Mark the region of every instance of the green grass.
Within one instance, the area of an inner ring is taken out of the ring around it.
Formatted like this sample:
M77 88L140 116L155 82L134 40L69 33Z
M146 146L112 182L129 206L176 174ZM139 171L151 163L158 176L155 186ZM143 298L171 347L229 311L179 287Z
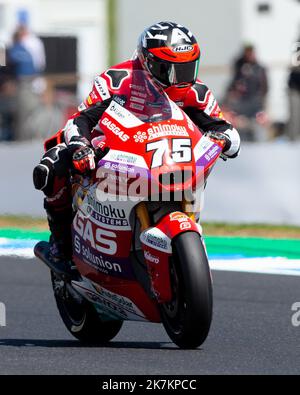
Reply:
M236 236L243 236L279 238L291 238L300 239L300 226L279 225L257 224L239 224L217 223L209 223L203 222L202 224L205 234L209 235Z
M278 238L283 239L300 239L300 226L274 225L276 226L265 224L238 224L216 223L209 223L203 222L202 224L205 235L218 236L252 237L272 238L274 239ZM6 215L4 216L0 216L0 228L14 228L35 230L40 231L44 231L48 229L47 220L44 218L34 218L27 216L14 216Z
M30 229L34 228L41 229L47 229L47 222L46 218L35 218L28 216L17 216L7 215L4 215L0 216L0 228L7 228L9 227L25 229Z

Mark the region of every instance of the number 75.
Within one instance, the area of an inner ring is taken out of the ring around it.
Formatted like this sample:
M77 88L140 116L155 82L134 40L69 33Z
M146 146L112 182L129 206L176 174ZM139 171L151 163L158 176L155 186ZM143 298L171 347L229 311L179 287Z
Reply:
M190 162L192 158L191 140L187 138L188 139L179 139L175 139L169 140L165 139L153 142L147 144L146 148L146 152L155 151L152 157L151 168L159 167L162 166L164 156L169 153L169 142L171 142L171 149L170 156L173 161L177 163Z

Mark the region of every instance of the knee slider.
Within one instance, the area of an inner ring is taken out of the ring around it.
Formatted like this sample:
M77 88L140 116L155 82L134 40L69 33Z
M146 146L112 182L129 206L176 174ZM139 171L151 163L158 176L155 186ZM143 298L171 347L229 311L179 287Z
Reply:
M34 168L33 175L33 182L36 189L44 191L49 185L49 175L50 171L48 167L45 165L40 164Z

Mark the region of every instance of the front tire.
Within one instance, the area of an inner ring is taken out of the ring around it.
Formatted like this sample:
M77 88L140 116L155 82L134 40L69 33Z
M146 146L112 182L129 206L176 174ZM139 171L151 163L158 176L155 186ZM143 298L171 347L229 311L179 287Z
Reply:
M71 334L80 341L85 344L105 344L114 338L118 333L122 327L123 321L114 320L112 321L102 321L96 311L93 305L84 300L82 303L78 303L67 290L64 283L51 271L51 277L52 285L57 306L61 317L66 327Z
M177 236L173 241L173 253L170 263L170 273L173 292L172 302L161 305L161 316L163 324L169 336L173 342L181 348L189 349L196 348L202 344L207 337L211 325L213 304L211 276L207 256L199 234L195 232L185 232Z

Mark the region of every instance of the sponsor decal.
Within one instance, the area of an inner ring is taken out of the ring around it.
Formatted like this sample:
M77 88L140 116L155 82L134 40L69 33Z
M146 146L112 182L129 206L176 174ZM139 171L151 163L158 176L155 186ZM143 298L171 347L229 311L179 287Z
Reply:
M109 162L104 162L103 167L106 169L110 169L114 171L123 173L128 174L134 174L135 170L135 168L133 167L129 167L128 165L119 163Z
M145 99L147 98L147 94L146 93L142 93L142 92L136 90L132 90L132 95Z
M142 111L144 110L144 105L142 105L135 103L131 102L129 106L131 108Z
M108 315L109 318L116 319L122 318L123 319L128 319L127 313L126 313L125 309L110 301L96 293L84 287L80 286L74 282L73 281L73 286L86 298L91 302L96 304L98 306L95 306L98 312L103 314Z
M207 161L209 161L215 157L219 152L220 149L219 146L216 145L210 149L204 156Z
M144 132L138 131L136 135L134 135L134 141L137 143L143 143L146 139L147 141L148 137L146 133L147 132Z
M131 300L121 295L112 292L103 287L98 285L99 284L93 284L94 287L99 294L103 297L118 305L124 309L128 312L139 316L144 318L145 316L144 315Z
M126 117L126 113L122 110L124 110L122 106L115 102L115 103L112 102L108 109L110 114L111 113L112 113L118 117L118 118L123 119Z
M129 111L123 107L118 103L114 100L113 100L108 108L105 113L109 114L112 118L116 119L120 124L126 128L136 127L141 125L144 123L136 117Z
M111 271L118 273L122 273L122 271L121 266L117 263L111 262L103 258L100 254L98 255L93 254L93 253L89 247L85 247L83 244L81 250L82 256L96 268L103 272L107 273Z
M87 103L90 105L94 104L93 103L91 96L89 95L87 99Z
M190 229L192 227L190 222L183 222L181 223L180 224L180 229L183 230Z
M124 142L128 141L130 137L115 124L106 117L102 119L101 124L105 125L109 130L110 130L118 137Z
M141 242L146 245L155 249L165 252L171 253L172 251L171 245L171 241L168 236L163 233L160 229L156 228L152 228L145 231L140 235Z
M126 96L122 95L114 95L114 101L118 103L119 105L124 106L126 102Z
M105 204L97 200L91 195L87 195L87 201L88 205L87 209L89 214L92 214L93 218L100 222L111 225L120 226L129 226L126 216L125 210L121 208L113 207L111 203Z
M134 154L132 153L121 151L111 149L105 157L105 161L116 162L128 165L137 166L142 169L148 169L148 167L145 160L143 156Z
M198 142L195 147L194 149L194 153L195 159L196 161L204 155L214 144L208 137L203 136Z
M78 212L73 223L74 229L81 237L84 242L88 242L96 251L110 255L114 255L117 251L116 235L114 232L98 227L89 220L84 219L83 215L79 212Z
M137 161L137 156L125 153L115 151L115 152L110 155L113 160L125 163L131 164L135 164Z
M134 303L128 298L110 291L95 283L90 282L89 280L83 277L83 281L78 282L76 281L72 281L72 284L76 290L89 300L98 305L94 307L96 307L98 311L104 311L109 317L136 320L145 321L146 319L144 315Z
M91 99L97 101L98 99L98 98L95 92L93 90L90 94Z
M190 52L193 50L193 46L191 45L179 45L175 47L172 50L172 51L177 53Z
M96 76L94 83L95 83L95 87L101 98L104 100L108 99L110 96L108 89L107 84L104 78L99 76Z
M151 245L155 247L158 247L164 250L168 249L167 248L167 240L161 237L159 237L155 235L151 234L147 234L146 237L146 241Z
M186 214L178 212L174 212L176 213L172 213L169 215L170 221L177 221L179 222L188 221L189 218L188 217Z
M144 251L144 256L149 262L153 263L158 264L160 260L159 261L159 257L153 255L148 251Z
M143 92L147 89L145 89L145 86L141 85L131 84L128 86L132 89L135 89L136 91ZM143 94L146 95L143 97L147 97L147 94Z
M210 94L208 102L206 107L204 111L207 115L211 115L212 112L215 107L217 102L216 101L216 100L212 94Z
M143 104L145 103L145 99L143 98L132 96L131 95L130 101L138 103Z
M75 230L73 235L74 251L74 255L81 261L87 264L100 273L111 276L124 278L131 279L135 278L132 270L131 265L127 258L117 258L116 256L112 257L105 254L99 252L99 250L94 248L91 244L89 240L84 240L84 237L80 237Z
M150 128L148 128L148 140L150 141L157 138L169 136L187 136L188 138L189 134L184 126L180 126L176 124L171 125L169 124L160 124L156 126L154 125Z

